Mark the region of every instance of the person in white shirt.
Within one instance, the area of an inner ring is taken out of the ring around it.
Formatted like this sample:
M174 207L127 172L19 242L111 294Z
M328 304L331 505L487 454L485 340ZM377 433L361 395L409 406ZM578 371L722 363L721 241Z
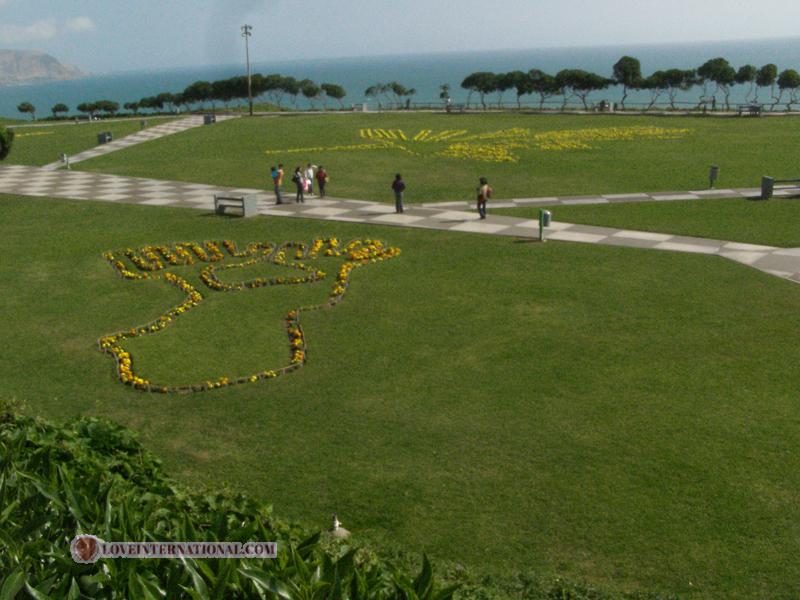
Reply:
M315 173L316 166L308 163L307 167L304 173L306 179L308 183L308 193L313 196L313 185Z

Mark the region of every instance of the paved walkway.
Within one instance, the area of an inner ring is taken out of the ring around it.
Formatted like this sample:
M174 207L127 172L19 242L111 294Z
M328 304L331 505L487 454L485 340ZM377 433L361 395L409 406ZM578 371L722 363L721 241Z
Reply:
M266 216L305 218L497 235L534 239L538 239L538 221L490 214L486 220L479 220L476 213L453 209L454 203L423 206L410 206L404 214L396 214L392 205L354 200L310 198L305 204L274 205L274 195L257 189L235 188L64 170L45 170L35 167L12 165L0 167L0 193L45 197L94 200L134 204L181 207L213 211L213 194L257 194L259 202L259 213ZM717 255L783 278L800 283L800 250L675 235L553 222L546 235L549 240ZM628 194L628 200L645 199L652 195L642 194L636 197Z
M676 192L637 193L588 196L540 197L491 202L491 206L495 208L510 208L535 206L582 205L640 202L654 202L696 200L711 198L760 198L761 188L737 188L735 189L716 189ZM465 201L425 203L421 206L428 208L445 208L452 209L473 208L471 204ZM797 189L794 185L786 190L777 185L773 196L779 197L797 194Z
M70 165L100 156L138 144L185 131L204 124L203 115L180 119L145 129L141 131L91 149L69 157ZM60 161L43 166L43 170L57 170L65 165ZM239 117L221 115L217 117L217 122Z

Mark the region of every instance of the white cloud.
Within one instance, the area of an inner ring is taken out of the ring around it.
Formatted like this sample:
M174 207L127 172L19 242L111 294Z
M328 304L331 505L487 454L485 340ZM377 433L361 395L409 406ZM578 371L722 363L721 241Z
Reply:
M0 24L0 43L11 44L51 39L57 35L57 28L55 22L51 19L38 21L30 25L20 25Z
M96 26L92 19L86 16L81 16L66 20L65 24L65 29L71 33L77 33L94 31L96 30ZM0 0L1 3L4 0Z

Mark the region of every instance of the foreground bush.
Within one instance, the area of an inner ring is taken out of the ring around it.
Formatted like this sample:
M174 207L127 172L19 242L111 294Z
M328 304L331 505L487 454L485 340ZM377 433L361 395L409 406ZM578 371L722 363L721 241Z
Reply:
M128 430L109 421L93 418L79 419L63 427L4 411L0 412L0 552L0 597L101 598L413 598L448 599L454 589L436 591L427 559L415 579L366 550L329 540L273 518L269 508L240 494L222 493L194 494L181 489L163 475L158 461L145 451ZM102 559L94 564L76 564L70 556L69 543L76 533L90 533L108 541L243 541L278 541L279 557L273 560L163 560Z

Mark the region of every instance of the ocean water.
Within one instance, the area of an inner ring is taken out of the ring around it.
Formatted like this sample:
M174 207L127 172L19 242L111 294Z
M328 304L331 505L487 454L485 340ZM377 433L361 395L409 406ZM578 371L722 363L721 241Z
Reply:
M800 37L783 39L640 46L611 46L588 48L560 48L355 58L253 63L253 71L265 74L276 73L342 85L349 92L344 101L346 106L365 102L363 91L370 85L395 80L417 91L413 102L438 102L439 85L449 83L454 102L463 102L468 95L459 85L469 73L482 70L498 72L536 68L552 74L564 68L579 68L610 76L613 64L623 55L636 56L641 62L644 75L666 68L696 68L711 57L724 56L736 68L744 64L761 65L772 62L781 70L788 68L800 69ZM16 106L22 102L32 102L41 116L48 114L53 105L60 102L67 104L75 113L76 104L107 98L123 103L164 92L179 92L195 80L214 80L244 74L244 64L135 72L122 72L90 76L79 80L0 87L0 116L19 118ZM621 96L620 89L610 88L591 95L589 99L617 101ZM743 102L747 91L747 86L734 86L731 102ZM679 95L680 102L697 102L699 89ZM629 102L645 102L650 98L648 92L629 95ZM505 103L516 99L512 89L502 97ZM537 96L527 96L525 101L535 105ZM761 101L768 100L768 94L762 92ZM371 100L370 105L377 109L377 101ZM301 100L300 108L308 106Z

